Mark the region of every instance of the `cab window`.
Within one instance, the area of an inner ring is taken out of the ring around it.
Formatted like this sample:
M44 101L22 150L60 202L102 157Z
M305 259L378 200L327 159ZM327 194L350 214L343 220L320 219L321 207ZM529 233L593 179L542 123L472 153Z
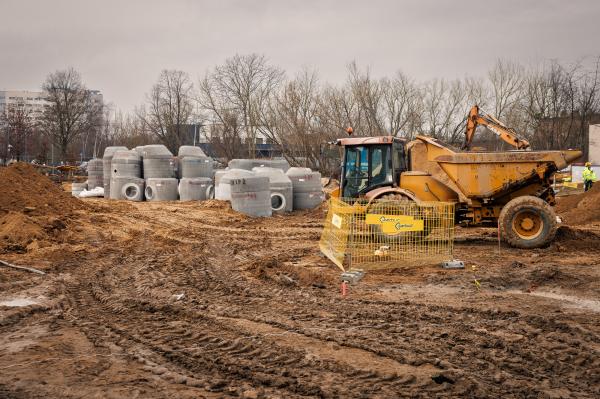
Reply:
M345 173L345 183L343 195L345 197L354 197L362 190L368 186L369 165L368 158L368 148L361 146L355 147L348 147L346 152Z
M371 179L370 186L380 185L387 182L390 178L391 166L391 160L389 156L389 146L372 147L371 152Z

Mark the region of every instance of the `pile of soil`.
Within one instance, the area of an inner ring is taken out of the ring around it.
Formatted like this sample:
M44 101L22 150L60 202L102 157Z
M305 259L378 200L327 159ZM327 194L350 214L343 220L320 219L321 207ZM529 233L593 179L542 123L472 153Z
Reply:
M65 191L58 185L39 173L33 166L23 163L18 163L0 169L0 188L2 192L0 199L0 253L7 252L23 252L30 249L39 247L40 242L48 242L56 240L60 233L73 218L73 213L77 210L83 209L85 205Z
M587 192L575 195L560 197L557 205L556 210L563 219L564 222L571 225L576 225L600 222L600 184L596 184Z

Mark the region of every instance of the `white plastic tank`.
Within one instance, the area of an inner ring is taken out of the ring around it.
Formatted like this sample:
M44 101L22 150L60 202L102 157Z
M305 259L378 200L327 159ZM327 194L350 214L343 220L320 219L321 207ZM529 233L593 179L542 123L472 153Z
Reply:
M286 173L292 182L293 186L293 199L294 209L313 209L323 202L325 199L321 182L321 174L318 172L314 172L307 168L291 167Z
M103 176L104 194L104 198L110 198L110 185L112 165L112 160L114 153L118 151L123 150L128 151L127 147L119 146L110 146L105 148L103 159Z
M254 172L248 170L238 169L227 169L224 174L219 172L221 171L217 171L218 175L215 175L215 199L229 201L231 200L231 180L236 179L247 177L254 176Z
M104 187L103 174L104 167L103 166L103 160L101 159L95 158L90 160L87 164L88 184L88 188L91 190L97 187Z
M111 185L110 199L117 200L123 200L142 201L143 199L144 180L139 177L129 176L117 176L113 175L111 179L110 187Z
M143 165L144 177L145 179L152 178L177 178L176 169L177 169L176 160L171 152L163 145L145 145L143 151Z
M178 198L178 180L174 178L146 178L145 196L147 201L176 201Z
M253 170L257 176L265 176L269 178L269 183L271 203L271 208L273 212L279 214L293 211L293 185L291 180L281 169L268 167L254 167Z
M204 157L206 158L207 156L204 152L200 147L194 146L184 145L186 146L180 146L179 150L178 151L178 156L180 157L191 156L200 157Z
M201 201L211 199L214 195L214 190L212 182L212 179L204 177L200 177L196 178L182 178L179 183L179 196L181 201Z
M228 164L229 168L234 169L240 169L251 170L255 167L268 167L280 169L286 172L290 167L288 162L284 159L262 159L234 159L230 160Z
M259 217L268 217L272 216L270 191L269 186L269 178L265 176L255 176L250 176L231 178L230 182L231 196L231 205L233 210L250 216Z
M142 178L142 160L139 154L135 150L127 151L121 150L114 153L111 164L111 177L131 177Z
M210 157L188 156L184 156L179 158L179 170L180 178L199 178L197 177L212 178L213 176L213 161Z

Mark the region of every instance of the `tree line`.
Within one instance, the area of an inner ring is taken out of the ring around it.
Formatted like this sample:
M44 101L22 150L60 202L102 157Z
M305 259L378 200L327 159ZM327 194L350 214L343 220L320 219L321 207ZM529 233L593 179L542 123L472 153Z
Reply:
M51 73L42 86L49 104L38 119L19 109L8 109L0 118L5 137L10 137L13 153L23 150L27 143L34 143L29 151L42 160L47 159L48 148L56 148L59 161L73 160L83 153L86 158L100 154L105 146L117 144L130 147L159 142L175 152L180 145L190 144L190 125L198 126L198 135L210 143L214 155L225 160L257 155L257 139L265 139L293 164L319 169L329 169L322 156L322 144L340 137L349 125L360 136L397 135L410 139L419 134L431 135L450 144L459 145L464 138L465 121L469 108L475 104L514 129L531 142L534 149L587 148L589 123L600 123L600 57L573 63L563 63L553 60L527 66L511 61L498 59L485 76L419 81L400 71L389 77L375 78L368 69L351 62L347 67L345 83L336 85L322 81L317 70L306 68L291 77L261 54L234 55L209 70L195 81L184 71L164 69L146 95L144 103L128 114L94 101L78 73L72 69ZM502 149L502 143L481 132L480 143L492 150Z

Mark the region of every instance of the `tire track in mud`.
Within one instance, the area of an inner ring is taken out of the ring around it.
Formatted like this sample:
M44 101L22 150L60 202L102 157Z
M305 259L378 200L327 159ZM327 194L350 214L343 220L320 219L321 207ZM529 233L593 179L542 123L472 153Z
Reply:
M509 380L518 382L512 387L517 393L524 394L541 381L551 378L560 370L567 386L574 391L586 391L586 384L573 383L573 377L586 371L586 367L597 370L598 362L593 360L596 352L592 344L599 338L594 334L582 334L565 323L556 323L544 317L519 314L515 312L491 312L470 308L462 308L457 316L455 308L440 306L417 306L407 303L403 304L404 310L390 314L389 309L396 306L388 302L367 301L362 300L354 306L342 305L336 302L318 304L335 317L315 318L312 310L306 311L301 305L282 309L282 305L291 301L277 301L277 309L271 308L267 314L282 314L297 321L300 315L306 314L299 328L289 323L268 323L286 331L293 331L325 342L333 340L340 345L356 348L399 361L417 366L430 362L449 370L446 374L451 381L460 378L466 373L477 376L483 370L482 380L487 391L494 385ZM257 320L256 315L261 310L238 307L238 316L246 315L246 319L264 323L268 316ZM260 285L259 289L245 288L251 297L273 297L274 292L264 292L266 287ZM508 322L514 325L515 342L493 332L505 329ZM556 349L567 350L569 346L575 348L559 359L559 365L555 357ZM467 384L467 389L476 390L480 383L472 379ZM530 340L532 336L538 338L535 345L519 343ZM563 335L549 336L553 331L566 329ZM314 333L325 327L328 333ZM216 280L228 281L225 274ZM421 330L423 325L430 326L425 333ZM589 375L593 380L598 378L597 373ZM449 357L446 353L450 346L453 350ZM238 286L228 292L240 292ZM433 343L436 332L439 343ZM574 334L578 339L567 338ZM401 340L408 336L411 340ZM316 328L311 330L311 323Z
M140 302L123 310L105 304L103 299L94 304L85 294L85 287L80 286L70 293L77 298L77 306L87 310L94 306L93 318L99 325L108 326L111 332L98 339L93 339L99 330L86 324L82 325L93 342L117 341L120 347L134 347L141 345L144 351L150 350L154 358L152 362L159 368L176 369L180 376L173 379L187 382L189 378L196 385L203 385L210 390L225 390L225 386L233 388L245 384L256 387L267 386L274 393L285 396L294 395L314 395L318 396L341 395L361 395L369 392L373 383L389 380L391 376L370 375L361 377L363 384L337 391L334 387L344 386L345 380L356 379L357 371L352 368L329 361L318 361L307 359L305 351L278 346L270 341L248 335L243 331L221 322L215 318L169 305L161 308L145 302ZM112 316L128 314L125 327L114 321ZM319 383L324 377L331 381L330 392ZM152 371L163 375L166 371L160 369ZM318 369L319 373L306 373ZM108 306L107 313L101 310ZM86 316L83 311L78 317ZM136 326L132 330L129 325ZM167 375L172 376L174 371Z
M140 345L161 357L159 364L167 359L178 367L193 372L209 370L214 374L204 381L231 380L233 374L238 379L233 386L243 383L258 386L275 386L274 391L286 395L292 394L325 396L343 394L353 396L368 394L376 385L379 392L400 393L393 387L413 383L412 379L397 378L394 374L381 375L362 371L334 361L307 360L305 351L277 345L273 342L251 338L250 342L241 346L240 339L245 333L235 328L228 337L225 331L230 330L232 326L217 322L215 318L193 311L191 316L195 323L186 323L185 328L174 330L160 326L166 322L181 323L182 310L176 311L177 305L158 305L156 300L161 298L148 288L148 281L162 281L162 287L171 279L178 280L176 286L194 290L190 295L192 302L221 303L213 312L228 313L254 302L257 298L270 299L280 290L273 289L256 296L254 287L247 287L249 282L229 267L217 268L210 266L186 268L184 273L165 266L164 254L157 255L161 261L145 256L145 264L163 263L162 271L158 274L149 269L141 281L134 281L141 273L129 269L128 273L134 280L117 280L109 274L123 267L138 255L131 254L114 256L120 265L102 269L90 277L94 284L75 286L68 294L78 300L72 305L81 311L75 319L83 317L105 326L110 326L111 333L119 337L119 346ZM127 314L129 319L126 324L134 326L136 331L145 330L147 335L134 334L131 330L111 321L111 316ZM84 323L83 327L93 342L103 341L93 337L100 331ZM194 374L179 378L193 381L197 386L201 376ZM123 282L128 287L128 297L121 296L125 291L118 284ZM324 377L332 383L322 388L321 381ZM151 315L149 320L140 319L146 312ZM218 362L210 361L207 356L219 358ZM197 321L207 317L210 319L202 324ZM193 263L203 263L206 259L200 258ZM239 297L236 293L247 292L245 297ZM185 281L180 281L182 275L189 275ZM86 315L89 309L94 309L93 315ZM319 368L319 373L306 371ZM124 345L123 340L134 343ZM348 385L348 381L361 382ZM103 309L106 313L100 314L99 309ZM329 389L328 393L321 389ZM111 341L110 335L106 340Z
M598 333L562 319L516 311L482 309L462 303L439 305L409 301L354 299L341 300L336 293L299 284L287 284L274 278L285 266L314 252L321 224L292 216L284 220L255 221L236 218L230 226L224 225L219 210L204 210L200 216L182 211L172 212L168 205L165 210L136 210L120 219L134 224L131 239L117 246L106 242L101 253L88 254L77 269L77 278L64 281L62 287L64 317L91 340L100 354L116 354L165 382L197 390L206 396L240 396L247 390L282 397L429 397L438 395L483 397L551 395L554 388L568 389L579 397L598 396L599 368ZM272 267L266 275L259 274L253 266ZM184 294L179 301L172 295Z
M389 308L394 304L383 304L381 309L371 303L366 312L356 308L364 305L359 302L355 305L348 303L329 312L335 316L321 318L310 315L301 318L299 323L282 322L270 316L256 317L249 313L246 318L322 340L331 340L340 345L358 348L405 363L417 365L427 362L441 366L448 371L447 375L454 379L466 374L478 376L487 391L506 379L525 383L520 387L515 383L514 392L525 395L540 381L559 377L562 383L574 391L596 393L586 382L578 379L578 375L587 375L591 381L597 381L599 366L595 344L598 335L587 333L561 322L547 322L545 318L511 312L479 312L475 309L465 309L465 313L456 315L456 308L437 306L409 306L390 316ZM506 323L514 323L513 333L505 333ZM478 386L479 382L471 381Z

